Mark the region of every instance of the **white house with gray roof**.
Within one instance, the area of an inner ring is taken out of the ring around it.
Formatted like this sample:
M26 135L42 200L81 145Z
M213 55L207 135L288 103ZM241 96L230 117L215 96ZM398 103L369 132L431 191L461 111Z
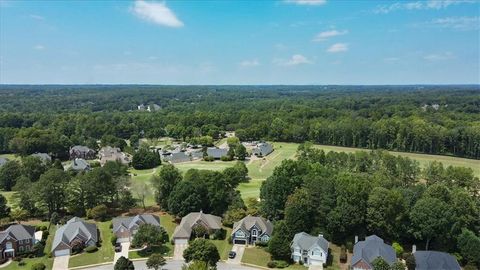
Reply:
M316 265L314 266L326 264L328 256L329 242L322 236L324 235L313 236L304 232L296 233L291 244L291 257L294 262L298 263L302 262L305 266Z
M380 257L391 266L396 260L396 254L392 246L385 244L383 239L375 235L367 236L364 241L357 242L354 246L353 252L353 256L351 261L351 265L353 270L364 270L373 269L372 263L376 258Z
M52 249L52 254L57 257L60 256L70 255L73 246L79 243L85 246L92 246L96 245L99 239L98 234L98 230L96 224L85 222L82 218L75 217L70 219L66 224L57 229L53 240Z
M175 229L172 238L175 244L186 244L191 237L193 231L195 227L200 226L204 227L209 234L211 234L218 230L222 229L221 218L210 214L206 214L201 211L199 212L193 212L183 217L179 225Z
M261 156L263 157L269 155L272 151L273 153L273 147L270 143L264 142L260 142L252 149L252 153L257 156Z
M75 158L73 161L72 159L69 169L76 171L76 172L87 171L91 170L91 167L89 163L85 160L81 158Z
M118 217L113 219L112 222L113 227L112 229L114 234L117 238L117 242L129 242L133 236L139 229L140 225L145 224L149 224L155 226L160 227L160 219L158 216L150 214L141 214L143 215L138 215L130 217Z
M224 148L208 147L206 153L208 154L206 155L212 157L215 159L219 159L224 156L227 156L228 152L228 149Z
M262 217L256 217L249 215L240 220L240 221L234 223L232 233L232 244L244 244L252 245L257 242L261 242L265 243L269 241L273 231L273 224L268 220Z

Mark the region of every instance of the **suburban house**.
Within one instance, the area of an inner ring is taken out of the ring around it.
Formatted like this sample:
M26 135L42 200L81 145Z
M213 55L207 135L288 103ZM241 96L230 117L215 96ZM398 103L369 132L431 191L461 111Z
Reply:
M97 158L96 157L96 151L85 146L76 145L76 146L71 147L69 151L70 159L82 158L88 160Z
M175 244L186 244L191 237L193 231L195 227L200 226L204 227L209 234L211 234L218 230L222 229L221 218L210 214L205 214L201 211L199 212L193 212L183 217L179 225L175 229L172 238Z
M114 235L117 237L117 242L130 242L131 238L137 231L140 225L145 224L150 224L155 226L160 227L160 219L158 216L149 214L141 214L143 215L138 215L131 217L117 217L112 220L113 230Z
M380 257L384 260L391 266L396 260L396 254L391 245L385 244L383 239L375 235L367 236L364 241L360 241L354 244L353 255L351 262L352 270L360 270L373 269L372 263L376 258Z
M302 262L305 266L316 265L314 266L326 264L328 256L329 242L322 236L324 235L313 236L304 232L296 233L291 244L291 257L294 262L298 263Z
M61 256L70 255L72 247L78 244L86 246L92 246L96 245L99 239L98 234L98 230L96 224L85 222L82 218L75 217L70 219L66 224L57 229L53 240L52 249L52 254L55 256Z
M81 171L89 171L91 168L90 164L85 160L81 158L75 158L75 159L71 161L70 169L78 172Z
M0 232L0 242L1 254L2 258L9 258L17 256L17 254L31 251L35 243L35 227L26 225L16 224L10 226L5 230Z
M104 164L108 161L116 161L120 162L125 165L128 165L130 162L130 158L118 148L114 147L106 146L108 147L103 147L99 152L99 157L101 166L106 165Z
M0 157L0 167L7 163L8 161L8 159L6 158Z
M208 147L206 153L208 154L206 155L212 157L215 159L219 159L223 156L227 156L228 152L228 149L224 148Z
M188 153L180 151L178 152L174 152L167 155L164 155L164 160L165 160L171 163L175 163L186 162L191 161L191 157Z
M262 143L258 143L252 150L252 153L257 156L266 156L272 152L273 152L273 146L270 144L266 142L260 142Z
M234 223L232 233L232 244L244 244L252 245L257 242L261 242L265 243L269 241L273 231L273 224L268 220L262 217L256 217L249 215L240 220L240 221Z
M50 163L52 160L51 156L46 153L33 153L35 154L30 154L32 155L30 156L37 157L41 160L42 160L43 163Z
M155 104L147 105L141 104L137 106L137 109L140 111L146 111L150 112L157 111L161 109L161 106L157 105L159 104Z
M415 258L416 266L416 270L462 270L458 262L455 257L449 254L444 252L434 251L414 251L413 254Z

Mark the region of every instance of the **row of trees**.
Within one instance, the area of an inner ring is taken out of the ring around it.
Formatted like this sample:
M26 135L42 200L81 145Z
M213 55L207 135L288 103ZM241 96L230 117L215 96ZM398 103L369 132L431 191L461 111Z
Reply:
M276 227L270 244L272 255L277 258L287 259L290 255L289 243L295 233L303 231L314 234L323 233L328 239L340 244L353 241L354 237L376 234L390 242L394 241L407 245L422 243L424 248L456 252L463 258L465 263L480 264L478 253L480 247L477 233L480 228L479 178L475 177L471 169L452 167L445 168L439 163L433 162L422 171L417 162L407 158L393 156L383 152L360 152L352 154L330 152L326 154L307 145L302 145L299 149L299 160L285 160L261 186L261 212L270 219L276 220Z

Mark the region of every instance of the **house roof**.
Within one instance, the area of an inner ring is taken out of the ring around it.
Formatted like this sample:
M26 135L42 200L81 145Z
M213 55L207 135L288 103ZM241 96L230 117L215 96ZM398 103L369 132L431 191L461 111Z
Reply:
M142 224L150 224L156 226L160 226L160 219L158 216L150 214L141 214L143 215L138 215L131 217L119 217L115 218L112 220L113 228L113 232L115 232L119 230L122 226L128 229L129 230L133 228L134 226L138 226Z
M216 158L221 158L222 156L226 156L228 152L228 149L222 148L211 147L207 148L207 155Z
M371 264L377 257L381 257L391 266L396 260L396 254L392 246L385 244L383 240L379 237L375 235L367 236L364 241L360 241L356 243L354 247L352 261L352 266L362 260L371 266Z
M461 268L455 257L449 254L444 252L434 251L415 251L414 255L416 263L416 270L460 270Z
M89 163L83 159L79 158L76 158L72 161L71 168L72 169L76 171L84 171L89 169L90 167Z
M299 233L295 234L294 238L292 242L292 246L298 246L303 250L310 250L313 246L317 245L326 252L328 252L329 244L329 242L322 236L321 235L317 236L313 236L304 232Z
M273 150L273 146L270 144L266 142L261 142L263 143L258 143L255 148L252 149L253 153L264 155L266 155L270 154Z
M175 229L173 234L173 238L189 238L191 234L193 225L198 223L202 223L206 225L208 229L214 230L221 229L221 218L210 214L205 214L202 212L192 212L182 218L181 222Z
M52 247L52 251L54 251L58 245L62 242L69 245L71 241L77 237L77 236L81 238L86 242L90 240L97 242L98 238L97 228L96 224L87 223L82 219L77 217L73 217L75 218L70 219L66 224L57 229L53 241Z
M50 156L46 153L33 153L35 154L31 154L31 156L37 157L41 159L44 162L48 162L52 160Z
M30 239L34 238L35 228L36 227L26 225L16 224L8 227L5 231L1 231L0 234L0 242L3 242L6 237L9 236L17 240L21 240Z
M263 235L265 233L270 236L272 235L273 229L273 224L268 220L262 217L257 217L249 215L237 222L234 223L232 232L236 232L238 229L242 229L242 230L247 232L250 231L253 226L255 226L261 230Z
M76 145L77 146L73 146L70 150L70 151L74 151L85 152L94 151L94 150L86 146Z
M165 159L173 163L184 162L190 161L191 159L191 157L184 152L174 152L169 155L165 157Z
M6 158L0 157L0 167L4 165L4 164L8 162L8 159Z

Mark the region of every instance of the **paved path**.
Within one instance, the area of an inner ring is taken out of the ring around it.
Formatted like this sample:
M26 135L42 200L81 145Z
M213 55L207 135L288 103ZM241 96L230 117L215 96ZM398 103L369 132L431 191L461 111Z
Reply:
M68 268L69 261L70 255L66 255L64 256L54 257L54 260L52 270L67 270Z
M258 270L258 268L249 267L240 265L235 265L227 264L222 262L218 262L220 263L217 263L217 270ZM184 263L183 261L179 260L168 260L166 265L161 269L166 270L181 270L181 268ZM146 266L146 260L142 260L144 261L134 261L135 270L149 270ZM97 266L90 268L85 268L82 270L113 270L113 265L103 265L101 266Z
M231 250L235 252L236 252L236 254L235 258L231 259L230 258L225 262L228 264L234 264L239 265L241 264L241 260L243 256L245 250L245 246L244 245L240 245L234 244Z
M188 247L188 244L175 244L174 247L174 251L173 260L178 260L183 261L183 254L184 250Z
M128 258L128 255L130 246L130 242L123 242L125 243L121 243L122 249L120 252L115 252L114 257L114 264L120 257L124 256L122 257Z

